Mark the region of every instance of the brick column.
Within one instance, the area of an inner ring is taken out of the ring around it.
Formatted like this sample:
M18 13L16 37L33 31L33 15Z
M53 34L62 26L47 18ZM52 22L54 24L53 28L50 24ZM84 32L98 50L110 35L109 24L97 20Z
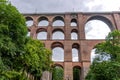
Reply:
M73 73L72 62L64 62L64 80L73 80Z
M85 78L88 72L90 66L90 62L82 62L82 69L81 80L85 80Z
M71 39L71 35L70 26L70 15L66 14L65 17L64 21L65 19L65 32L64 30L65 34L65 39L67 40Z
M116 29L120 30L120 15L116 13L113 14L116 26Z
M78 29L79 33L79 38L81 39L85 39L85 21L84 23L85 19L83 15L84 14L78 14L78 27L79 31Z

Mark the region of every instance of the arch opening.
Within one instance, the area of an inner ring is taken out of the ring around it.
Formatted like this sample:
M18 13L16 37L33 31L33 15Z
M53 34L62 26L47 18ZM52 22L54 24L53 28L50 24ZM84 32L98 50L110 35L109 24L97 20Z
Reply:
M64 26L64 19L62 17L58 16L54 18L53 21L52 27L53 26Z
M75 62L79 62L79 45L77 44L73 44L72 47L72 61Z
M73 80L80 80L81 74L81 68L79 67L74 67L73 70Z
M52 61L59 62L63 62L64 60L64 49L60 47L54 47L52 50Z
M76 19L72 19L70 25L70 26L75 27L77 26L77 20Z
M62 31L58 30L57 30L53 32L52 37L53 40L64 40L64 33Z
M27 27L29 27L33 25L33 19L30 17L26 17L26 23Z
M52 76L52 80L63 80L64 78L64 72L63 68L59 66L55 66L53 69Z
M94 59L98 58L97 59L97 61L101 62L102 61L106 61L111 59L111 58L110 54L105 53L107 52L103 52L100 54L96 54L96 50L98 49L94 48L91 50L91 57L90 55L91 63L95 60Z
M86 39L105 39L109 32L111 32L112 29L113 31L112 25L109 20L103 17L98 17L100 16L96 17L93 17L89 19L85 25L85 35Z
M48 19L45 17L40 17L39 20L38 26L48 26L49 24Z
M37 39L42 40L46 40L47 38L47 32L45 31L41 31L37 33Z
M78 40L78 34L75 32L71 32L71 39L74 40Z

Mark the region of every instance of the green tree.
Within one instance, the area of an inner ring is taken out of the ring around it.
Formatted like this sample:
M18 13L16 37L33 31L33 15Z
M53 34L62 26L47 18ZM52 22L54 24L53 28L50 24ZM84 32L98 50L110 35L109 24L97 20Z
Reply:
M48 50L44 48L43 43L40 42L40 41L29 38L25 35L27 35L27 28L25 23L25 19L23 15L20 14L18 10L7 1L5 0L0 0L0 80L27 80L27 78L25 76L24 72L26 73L30 72L28 73L32 74L32 75L37 77L41 75L42 71L46 70L50 70L51 62L50 58L51 54L52 53Z
M58 66L57 65L54 69L53 67L52 79L53 80L63 80L63 72L64 72L62 68Z
M24 62L23 61L25 68L23 69L30 73L36 77L40 77L43 71L47 71L45 70L50 71L51 70L51 66L52 62L50 56L51 58L51 51L45 48L43 44L44 43L42 43L38 40L34 40L30 38L29 38L25 41L27 41L27 44L25 46L25 52L26 52L22 57L22 59Z
M95 59L93 62L93 63L90 67L90 69L86 77L86 80L119 80L120 78L120 31L118 30L114 30L113 32L109 33L108 37L107 35L106 41L101 43L96 46L96 54L99 54ZM105 60L105 55L107 59L109 56L109 59Z

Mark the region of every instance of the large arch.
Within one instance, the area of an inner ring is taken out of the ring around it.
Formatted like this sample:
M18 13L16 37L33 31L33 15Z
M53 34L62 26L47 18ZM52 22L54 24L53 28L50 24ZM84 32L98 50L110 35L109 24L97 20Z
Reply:
M109 21L110 20L102 16L93 16L91 17L87 20L87 21L85 25L85 35L86 39L105 39L109 32L112 32L110 31L114 30L112 23Z

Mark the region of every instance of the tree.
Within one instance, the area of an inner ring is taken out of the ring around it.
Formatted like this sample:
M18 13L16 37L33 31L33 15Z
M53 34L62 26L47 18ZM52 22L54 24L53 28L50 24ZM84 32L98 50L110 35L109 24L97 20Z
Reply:
M52 70L51 69L52 62L50 56L51 58L51 51L45 48L43 44L44 43L42 43L38 40L34 40L30 38L29 38L25 41L27 41L25 47L25 52L26 52L23 56L22 54L22 58L25 68L24 66L24 70L25 70L30 73L36 77L40 77L41 76L42 72L47 70L48 71Z
M29 38L25 35L27 35L27 28L25 23L25 19L23 15L20 14L18 10L7 1L5 0L0 0L0 80L26 80L24 72L28 72L34 76L38 76L37 77L41 75L42 71L46 70L50 70L51 62L50 58L51 54L51 52L47 49L44 48L43 43L40 42L40 41Z
M52 79L53 80L63 80L63 72L64 72L62 68L58 66L57 66L53 68Z
M99 54L95 59L93 62L93 63L90 67L90 69L86 77L86 80L120 80L120 31L118 30L114 30L113 32L109 33L108 37L107 35L106 41L101 43L96 46L96 54ZM104 59L105 54L106 55L108 56L109 54L109 59L107 60Z

